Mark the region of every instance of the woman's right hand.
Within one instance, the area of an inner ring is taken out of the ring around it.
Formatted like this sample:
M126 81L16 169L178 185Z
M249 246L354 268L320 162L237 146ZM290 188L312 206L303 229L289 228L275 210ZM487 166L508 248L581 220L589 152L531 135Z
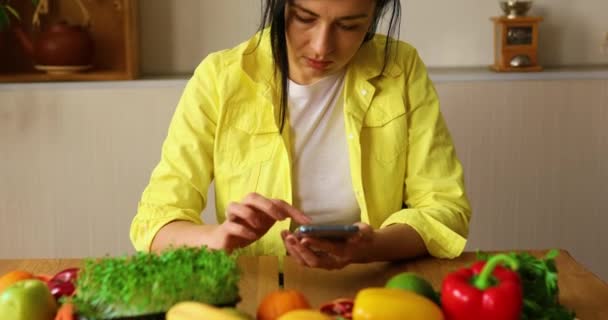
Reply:
M217 241L215 247L224 249L230 251L234 249L244 247L258 240L273 226L275 222L290 218L300 224L308 224L312 221L300 211L284 201L275 199L269 199L256 193L249 193L240 203L234 202L229 204L226 211L226 220L215 229L213 235L214 241Z

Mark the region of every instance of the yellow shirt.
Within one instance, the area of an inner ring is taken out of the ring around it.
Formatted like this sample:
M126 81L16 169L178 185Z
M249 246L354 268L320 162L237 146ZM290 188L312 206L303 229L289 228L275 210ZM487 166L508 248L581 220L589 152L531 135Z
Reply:
M130 237L137 251L148 251L159 228L174 220L185 220L200 224L209 185L214 180L218 222L224 222L226 206L233 201L240 201L248 193L253 192L292 203L291 141L288 118L282 133L278 129L280 79L275 79L270 44L266 33L258 48L257 36L232 49L211 54L201 63L188 83L176 109L162 151L162 156L143 194L131 226ZM344 84L344 118L353 188L361 211L361 220L377 229L399 223L409 224L421 235L431 256L451 258L459 255L465 247L471 211L465 194L462 169L440 110L436 91L416 50L406 43L399 42L397 52L381 75L384 56L384 37L378 36L362 46L349 65ZM290 228L290 220L275 223L266 235L245 249L245 254L285 256L286 252L279 232Z

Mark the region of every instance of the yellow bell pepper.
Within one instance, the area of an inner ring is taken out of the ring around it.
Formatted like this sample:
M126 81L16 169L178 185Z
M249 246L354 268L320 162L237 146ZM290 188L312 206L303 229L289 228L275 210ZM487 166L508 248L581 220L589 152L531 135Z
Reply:
M294 310L287 313L281 316L278 320L332 320L332 318L324 314L319 311L313 310L299 309L301 310Z
M189 301L185 302L181 302L170 308L166 315L166 320L246 320L247 318L240 316L228 311L209 305L197 302L192 302Z
M399 289L389 288L368 288L359 291L355 299L353 313L353 320L401 320L405 319L412 320L444 320L443 314L440 308L433 302L427 298L412 292Z

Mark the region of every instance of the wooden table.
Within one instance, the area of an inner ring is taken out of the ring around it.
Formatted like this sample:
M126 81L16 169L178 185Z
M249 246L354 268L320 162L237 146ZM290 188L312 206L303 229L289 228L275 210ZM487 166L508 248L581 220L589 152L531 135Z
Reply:
M240 257L238 263L242 271L239 287L240 293L242 300L238 308L250 314L255 314L259 303L265 295L279 288L278 273L278 259L275 257ZM0 275L13 270L21 270L36 274L46 274L51 275L70 267L81 267L81 260L77 259L25 259L23 260L0 260Z
M301 267L289 258L285 259L284 272L284 287L300 290L309 298L314 307L339 297L354 297L360 289L373 286L383 286L390 277L398 273L407 271L417 273L427 279L438 289L443 278L448 273L469 264L475 260L475 253L466 253L453 261L427 258L407 262L391 263L375 263L363 265L352 265L340 271L328 271ZM582 320L608 320L608 285L602 281L575 261L567 251L561 251L557 259L559 275L560 299L563 304L576 311L578 318ZM278 260L274 257L241 257L238 262L243 273L239 284L242 301L238 307L250 314L254 315L263 297L270 292L278 289ZM25 260L0 260L0 275L13 270L22 270L38 274L53 274L69 267L80 267L81 259L27 259ZM530 252L537 256L544 256L544 251Z
M383 286L389 278L398 273L407 271L417 273L430 281L436 289L440 288L441 281L446 274L457 269L468 265L475 260L475 253L465 253L459 258L452 260L443 260L431 258L426 258L413 261L397 263L375 263L363 265L352 265L342 270L336 271L328 271L301 267L293 260L289 258L285 259L284 272L284 287L298 290L304 293L310 300L314 307L339 297L348 297L353 298L360 289L376 286ZM560 288L560 300L562 304L575 311L579 320L608 320L608 285L598 278L575 261L567 251L561 251L556 261L559 274L558 284ZM530 252L536 256L543 256L546 252L540 251Z

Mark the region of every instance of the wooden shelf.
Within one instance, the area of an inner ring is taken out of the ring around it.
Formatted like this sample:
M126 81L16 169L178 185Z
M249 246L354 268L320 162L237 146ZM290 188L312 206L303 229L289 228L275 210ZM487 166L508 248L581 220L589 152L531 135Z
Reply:
M0 82L40 82L63 81L100 81L123 80L130 80L134 78L121 71L96 71L94 72L86 72L67 74L49 74L40 72L38 73L24 73L4 74L0 74Z
M0 51L0 82L39 82L62 81L100 81L136 79L139 75L139 44L137 14L137 0L115 0L111 1L84 1L90 16L90 26L88 30L95 44L95 50L93 68L85 72L79 72L68 74L49 74L35 70L33 59L26 54L14 35L6 32L0 38L0 47L6 49ZM50 11L48 15L43 16L41 29L45 29L45 24L56 21L64 20L71 24L77 24L82 23L82 14L74 0L53 0L50 4ZM18 2L17 9L22 15L24 29L35 38L37 34L31 24L34 9L29 1Z

